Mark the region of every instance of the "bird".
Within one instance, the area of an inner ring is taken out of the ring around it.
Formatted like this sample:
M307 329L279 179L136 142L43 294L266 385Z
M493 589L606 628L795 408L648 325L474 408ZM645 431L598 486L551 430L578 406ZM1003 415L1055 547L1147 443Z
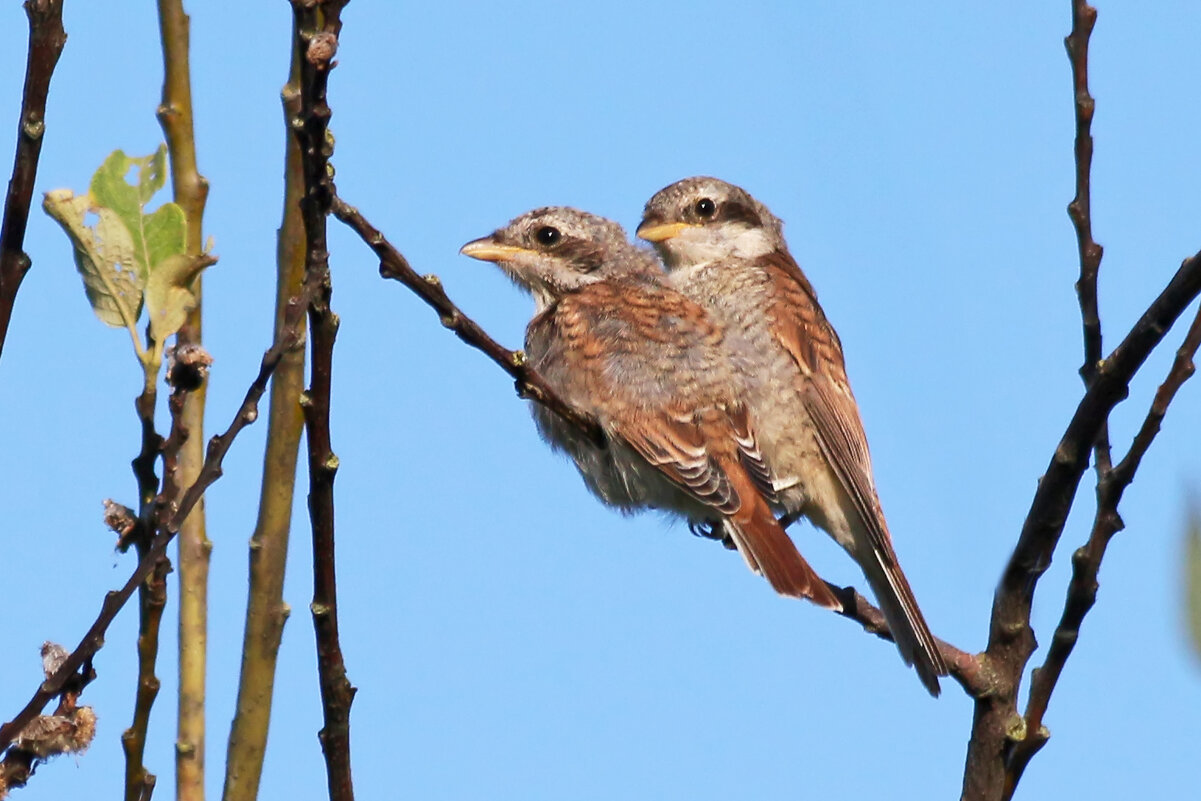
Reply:
M724 332L701 307L665 285L663 271L652 251L632 245L620 224L570 207L542 207L520 215L490 235L464 244L461 254L494 263L535 301L535 312L526 329L526 360L564 402L596 419L606 439L602 446L540 404L531 404L536 426L543 439L573 460L588 489L605 504L627 513L654 508L697 522L715 519L751 568L782 595L808 599L828 609L841 610L841 603L805 560L777 520L763 491L771 485L747 409L740 401L737 372L723 346Z
M705 308L727 332L727 348L736 354L735 365L751 365L744 374L742 398L756 424L760 450L770 474L776 510L805 517L832 536L862 568L905 663L914 667L931 696L939 695L939 676L947 675L947 667L899 563L875 485L866 436L846 372L842 343L826 316L809 281L788 250L780 220L744 189L716 178L701 176L681 180L658 191L646 204L636 236L653 244L668 272L667 284Z

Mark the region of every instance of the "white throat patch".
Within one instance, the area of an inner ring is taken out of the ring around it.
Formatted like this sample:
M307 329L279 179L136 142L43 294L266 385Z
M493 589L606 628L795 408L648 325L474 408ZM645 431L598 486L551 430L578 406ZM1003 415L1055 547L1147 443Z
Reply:
M732 257L749 260L757 258L774 250L776 246L771 236L763 228L738 225L724 225L716 230L709 228L687 228L672 241L672 249L680 266L691 266L721 260Z

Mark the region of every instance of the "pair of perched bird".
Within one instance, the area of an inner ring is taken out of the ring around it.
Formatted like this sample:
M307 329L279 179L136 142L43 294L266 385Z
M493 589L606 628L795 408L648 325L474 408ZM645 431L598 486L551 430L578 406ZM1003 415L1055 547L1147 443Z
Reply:
M815 292L786 247L779 219L741 188L713 178L697 177L674 183L651 197L636 235L653 244L663 264L650 251L631 244L619 224L572 208L549 207L527 212L494 233L463 246L462 254L495 263L535 298L536 312L526 331L526 353L533 366L563 400L597 419L608 441L601 447L543 406L532 406L541 436L572 457L589 488L604 503L628 511L652 507L680 514L695 526L710 526L780 593L840 611L841 603L796 549L774 514L803 515L830 534L861 566L905 662L913 666L933 696L947 668L897 559L875 488L865 434L846 374L841 344L818 303Z

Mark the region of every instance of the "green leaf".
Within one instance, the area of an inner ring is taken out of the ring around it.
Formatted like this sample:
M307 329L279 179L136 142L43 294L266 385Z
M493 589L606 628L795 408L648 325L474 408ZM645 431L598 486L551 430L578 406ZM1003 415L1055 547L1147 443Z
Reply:
M215 262L214 257L205 254L198 256L176 255L167 258L152 268L146 288L146 301L152 338L160 343L173 334L182 326L188 314L196 306L196 299L190 288L195 277L206 267Z
M110 326L129 328L136 335L136 324L142 305L144 281L136 263L134 243L124 225L112 211L103 208L95 209L91 195L76 196L69 190L54 190L45 194L43 208L64 230L72 242L76 266L82 277L89 302L99 319ZM89 210L96 213L98 221L94 228L84 224Z
M166 177L166 147L161 145L153 155L133 159L120 150L114 150L92 177L90 192L97 206L112 210L127 229L133 243L135 259L143 279L148 278L152 267L170 257L184 252L186 245L186 219L183 211L178 205L168 202L151 214L145 214L145 206L156 192L164 186ZM137 167L137 184L131 184L127 179L133 167Z

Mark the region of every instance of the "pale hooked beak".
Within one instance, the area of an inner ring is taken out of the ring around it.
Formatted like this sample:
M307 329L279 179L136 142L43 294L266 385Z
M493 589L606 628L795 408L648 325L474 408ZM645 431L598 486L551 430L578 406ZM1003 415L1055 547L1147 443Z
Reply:
M459 250L460 254L479 260L491 262L498 262L506 260L519 253L525 252L526 249L518 247L498 244L489 236L468 242Z
M648 224L644 222L635 232L638 237L649 242L656 243L674 238L687 228L696 227L689 223L683 222L655 224Z

